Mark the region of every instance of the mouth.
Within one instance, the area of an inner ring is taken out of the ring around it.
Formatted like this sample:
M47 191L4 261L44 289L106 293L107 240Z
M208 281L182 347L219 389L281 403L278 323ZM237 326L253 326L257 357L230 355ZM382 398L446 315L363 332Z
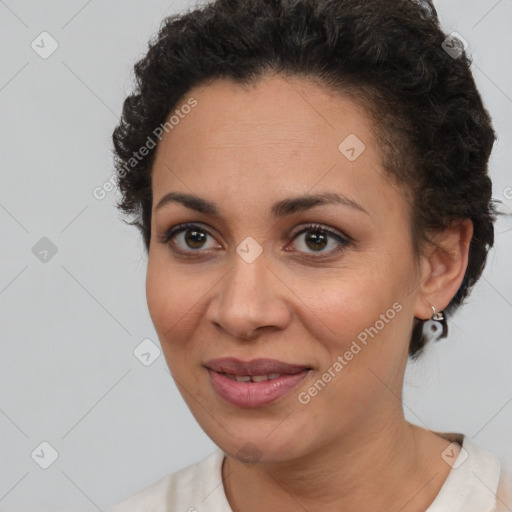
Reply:
M269 380L274 380L282 376L284 374L278 373L272 373L264 375L239 375L228 373L219 373L232 380L239 382L263 382Z
M221 398L232 405L244 408L256 408L274 403L288 394L308 376L312 368L306 365L291 364L271 359L256 359L249 361L243 361L233 358L222 358L209 361L203 366L208 370L213 388Z
M220 358L211 360L204 364L205 367L218 373L223 373L236 376L246 376L253 377L279 375L285 374L292 375L307 369L312 369L308 366L304 365L287 363L279 360L263 358L254 359L249 361L244 361L234 358Z

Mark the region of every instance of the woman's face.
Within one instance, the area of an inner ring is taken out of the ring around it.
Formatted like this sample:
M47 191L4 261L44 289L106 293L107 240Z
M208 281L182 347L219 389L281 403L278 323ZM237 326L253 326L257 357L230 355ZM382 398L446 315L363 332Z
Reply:
M147 276L147 296L149 311L173 377L195 418L215 443L234 458L281 462L339 446L340 441L376 433L401 415L400 395L413 316L425 317L428 306L420 295L421 268L416 267L410 233L410 214L403 191L385 175L369 117L355 103L303 79L275 76L244 86L221 80L191 90L182 103L196 106L183 109L159 144L152 172L153 206L152 227ZM193 224L166 238L172 228L182 223Z

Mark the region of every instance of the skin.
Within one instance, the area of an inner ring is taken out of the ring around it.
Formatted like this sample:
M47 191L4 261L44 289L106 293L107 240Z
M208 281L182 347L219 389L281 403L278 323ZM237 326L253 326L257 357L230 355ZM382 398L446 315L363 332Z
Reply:
M451 442L430 431L410 424L404 419L401 396L413 318L430 319L432 303L439 311L447 306L463 280L473 224L463 219L435 237L439 247L428 247L418 259L413 253L410 224L411 215L404 190L386 176L368 113L348 98L307 80L274 74L244 86L220 79L190 90L183 102L194 96L198 105L159 142L152 172L153 210L146 288L149 311L171 372L190 410L209 437L227 454L223 467L224 488L233 512L272 511L424 511L437 495L450 470L440 454ZM230 356L244 360L266 357L311 367L310 375L295 390L271 405L254 409L233 407L216 394L203 363L211 359ZM298 402L299 392L308 390L349 348L360 332L371 326L397 302L402 308L307 405ZM366 212L341 204L322 205L275 220L270 213L271 205L282 198L322 192L338 192L357 202ZM221 216L201 213L172 202L156 210L159 200L169 192L193 193L218 205ZM308 245L305 233L294 236L307 223L319 224L354 239L347 247L331 236L325 246ZM192 222L209 233L205 240L188 246L183 232L167 243L159 241L167 230L182 222ZM355 134L367 147L355 161L349 161L337 147L349 134ZM250 235L264 251L250 264L235 250ZM247 464L242 456L249 443L256 447L255 464Z

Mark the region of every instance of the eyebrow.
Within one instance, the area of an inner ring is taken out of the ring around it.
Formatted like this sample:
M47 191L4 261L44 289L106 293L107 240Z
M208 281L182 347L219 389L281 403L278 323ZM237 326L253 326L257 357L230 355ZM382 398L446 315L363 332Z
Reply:
M271 213L274 218L281 218L291 214L308 210L316 206L332 204L339 204L353 208L369 215L367 211L358 203L342 194L329 192L324 193L310 194L282 199L273 204L271 208ZM155 212L168 204L173 203L181 204L187 208L206 214L216 216L220 216L220 211L214 203L196 195L180 192L170 192L161 198L155 209Z

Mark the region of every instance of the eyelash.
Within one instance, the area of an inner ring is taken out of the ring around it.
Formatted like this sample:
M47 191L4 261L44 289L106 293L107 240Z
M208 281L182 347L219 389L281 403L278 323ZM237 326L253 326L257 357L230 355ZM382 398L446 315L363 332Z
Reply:
M307 258L316 259L330 257L344 250L353 243L352 239L344 234L344 236L324 226L317 224L309 224L304 226L299 230L289 235L293 241L300 235L304 233L311 232L320 233L336 239L339 243L338 247L329 251L321 251L317 253L305 253ZM183 223L172 227L158 238L160 243L169 244L179 234L188 230L194 230L202 232L212 236L206 229L197 224L189 223ZM194 253L199 253L197 257L201 257L200 250L190 250L186 251L172 247L173 251L182 254L190 255Z

